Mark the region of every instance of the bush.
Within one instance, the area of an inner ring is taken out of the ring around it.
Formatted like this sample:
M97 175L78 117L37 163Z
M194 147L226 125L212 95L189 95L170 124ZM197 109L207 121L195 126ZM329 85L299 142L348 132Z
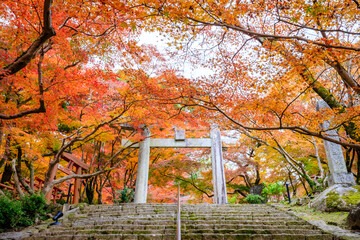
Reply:
M229 202L228 200L229 204L236 204L238 196L238 194L234 194L229 200Z
M248 194L246 198L245 199L246 202L248 203L255 204L259 204L264 203L262 202L266 199L265 198L259 195L252 194Z
M117 191L118 194L120 194L120 199L115 199L114 202L117 203L128 203L133 201L134 199L134 189L128 188L125 187L123 190Z
M35 223L37 219L45 219L46 215L45 208L47 206L45 202L45 197L42 195L27 195L18 200L13 198L13 199L7 196L0 196L0 228L5 229L12 229L18 227L24 227L29 226Z
M24 216L24 212L22 210L21 202L17 200L10 200L8 197L4 196L0 196L0 227L3 229L10 229L14 228L19 225L21 225Z
M37 220L43 220L46 215L45 209L47 205L46 206L46 201L44 195L39 195L33 194L35 195L25 195L22 199L21 197L21 202L22 208L26 217L27 217L30 222L29 226L30 225L34 224Z
M263 194L267 197L271 196L275 196L278 200L279 202L282 192L286 191L286 187L281 182L277 182L275 183L271 183L269 184L263 189L262 194Z

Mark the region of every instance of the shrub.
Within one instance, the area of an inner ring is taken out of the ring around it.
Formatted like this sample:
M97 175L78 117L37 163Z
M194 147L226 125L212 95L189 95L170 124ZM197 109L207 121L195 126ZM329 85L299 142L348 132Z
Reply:
M229 204L236 204L238 196L238 194L234 194L229 200L229 202L228 200Z
M0 196L0 227L3 229L10 229L14 228L22 223L23 219L24 213L22 210L21 202L17 200L16 199L12 200L6 196Z
M26 195L19 200L5 196L0 196L0 228L5 229L12 229L18 227L24 227L29 226L35 223L37 219L45 219L46 215L45 208L47 206L45 202L45 197L42 195Z
M286 187L281 182L277 182L275 183L271 183L269 184L263 189L262 194L267 197L272 196L276 196L277 199L280 200L280 195L281 197L282 192L286 191Z
M46 201L44 195L40 195L34 194L32 195L25 195L25 196L21 198L21 203L23 211L25 215L28 219L30 222L29 226L30 225L35 223L37 219L39 220L43 220L46 215L45 209L47 205L46 206Z
M255 204L261 204L265 199L265 198L259 195L252 194L248 194L246 198L245 197L245 201L248 203Z
M118 194L120 194L120 199L115 199L114 202L117 203L128 203L133 201L134 199L134 189L128 188L125 187L123 190L117 191Z

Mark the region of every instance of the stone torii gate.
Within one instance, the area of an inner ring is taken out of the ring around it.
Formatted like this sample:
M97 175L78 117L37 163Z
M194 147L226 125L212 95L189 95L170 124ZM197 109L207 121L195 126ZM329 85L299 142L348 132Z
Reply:
M122 141L122 145L126 147L138 147L139 149L138 166L135 191L135 196L134 203L146 203L148 183L149 167L150 148L211 148L211 153L213 176L214 200L215 204L227 204L227 196L226 185L223 161L222 146L220 131L216 129L211 130L211 138L193 138L185 139L185 130L175 130L175 139L150 139L151 134L149 129L145 126L143 134L145 138L140 144L134 144L125 139Z

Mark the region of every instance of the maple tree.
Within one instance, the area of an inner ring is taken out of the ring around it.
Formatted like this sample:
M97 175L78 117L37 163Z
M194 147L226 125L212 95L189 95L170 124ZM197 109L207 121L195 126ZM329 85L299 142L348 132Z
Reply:
M97 171L83 175L65 176L52 182L51 173L60 161L62 152L80 148L88 142L97 141L105 142L112 141L121 133L115 131L111 133L111 129L121 128L122 123L130 123L136 128L142 124L150 124L161 123L163 117L172 113L164 108L155 111L149 96L145 96L146 88L158 89L162 87L159 81L166 73L159 78L152 79L141 70L134 70L137 64L150 61L151 57L144 54L145 50L157 56L155 50L148 46L137 47L138 24L142 21L142 12L120 2L116 3L110 8L101 1L64 1L60 2L48 0L40 1L2 1L0 7L3 14L1 24L1 36L7 36L1 39L0 54L1 68L0 79L1 83L0 112L0 148L3 152L0 165L5 167L1 183L8 182L13 176L18 194L23 195L22 186L29 193L34 193L34 174L38 176L45 174L43 193L49 192L52 187L71 178L89 178L101 174L109 174L110 170L115 168L113 160L124 150L119 148L106 159L99 161ZM115 64L123 69L119 72L111 71ZM30 178L30 184L26 183L22 171ZM22 165L24 160L29 169L24 169ZM114 57L110 58L110 53L114 53ZM149 119L149 112L154 116Z
M356 156L359 167L359 135L358 120L359 112L358 99L360 94L358 79L358 29L355 23L359 9L358 2L349 0L340 2L334 1L252 1L248 2L236 1L189 1L149 1L140 3L158 20L149 29L156 28L173 37L177 50L186 56L185 60L196 66L210 69L214 74L194 81L195 91L178 102L186 106L200 105L208 110L216 111L221 114L212 113L214 118L221 119L218 124L231 128L238 128L250 131L279 131L284 130L315 137L341 144L346 149L353 149L352 156ZM332 139L318 125L327 120L331 120L331 128L338 129L341 135L341 140ZM315 104L320 98L330 106L330 110L315 111ZM359 182L358 169L353 169ZM224 125L224 117L229 120Z
M293 191L301 184L314 191L321 184L310 177L316 174L321 181L326 177L322 170L323 153L319 153L320 141L308 137L315 137L341 144L346 150L346 165L360 183L359 94L358 27L356 23L360 9L357 1L311 1L263 0L259 1L169 0L165 1L145 0L128 1L106 0L82 1L21 0L17 1L4 0L0 4L1 16L0 41L0 167L4 167L1 183L5 183L14 178L17 191L34 193L34 176L46 176L43 193L48 193L53 186L75 178L86 178L83 199L96 195L99 202L117 198L116 189L134 188L137 158L130 150L121 148L120 138L127 136L135 142L142 140L141 134L130 135L122 126L125 122L141 132L141 125L151 126L152 135L156 137L168 137L174 126L188 128L217 124L224 130L237 129L242 133L240 151L230 150L225 154L232 167L227 168L229 192L236 192L245 197L249 188L263 181L293 181ZM153 201L168 201L166 191L175 191L174 178L183 180L183 188L194 196L210 201L211 193L211 170L205 164L191 158L183 152L165 151L153 159L154 178L151 183L152 190L158 198ZM61 153L70 150L91 166L91 171L86 174L67 176L52 181L51 172L61 160ZM166 53L146 44L136 44L142 31L157 31L173 41ZM183 61L195 68L210 70L209 74L193 79L185 79L174 66L168 66L173 62ZM339 131L340 141L329 137L318 125L327 120L331 120L331 127ZM317 112L314 105L322 98L332 109ZM267 169L281 166L280 176L264 177ZM184 168L191 174L184 175L178 167L184 163ZM195 156L200 159L209 153L202 152ZM197 137L202 134L190 133ZM169 185L169 189L159 187ZM261 158L270 160L264 163Z

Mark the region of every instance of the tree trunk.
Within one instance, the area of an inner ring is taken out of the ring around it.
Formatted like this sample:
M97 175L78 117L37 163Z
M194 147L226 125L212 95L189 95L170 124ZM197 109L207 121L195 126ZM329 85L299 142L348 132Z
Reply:
M16 159L13 159L12 164L13 176L15 187L16 190L20 196L20 197L24 196L24 194L20 186L20 184L16 170Z
M33 190L31 188L26 182L22 175L21 164L22 155L22 151L21 147L18 147L18 156L17 163L15 169L17 177L22 186L23 186L28 193L33 194L34 194Z
M306 187L306 185L302 178L300 178L300 180L305 190L307 195L309 195L309 193Z
M317 145L314 137L312 135L312 141L313 139L312 143L314 147L315 151L315 154L317 159L318 165L320 172L320 179L323 179L324 177L324 170L321 164L321 160L319 156Z
M292 171L288 170L288 178L293 191L293 197L296 196L296 189L293 183L291 176L291 172Z
M29 161L26 161L25 163L28 169L29 169L30 175L30 187L32 190L33 192L34 190L34 171L33 162Z
M0 149L1 149L3 137L3 132L4 124L2 120L0 120ZM0 167L2 166L1 164Z
M116 192L109 178L108 181L108 182L111 188L112 192L113 193L111 193L114 201L116 198Z
M98 204L103 204L102 197L102 191L103 187L99 186L96 191L97 191L98 195Z
M10 144L11 138L10 134L8 134L6 138L5 149L5 153L3 156L3 157L2 161L6 163L3 174L1 179L1 183L5 183L10 181L12 176L13 172L10 160L11 160Z
M285 150L278 142L277 140L273 138L274 140L277 144L279 148L274 148L277 150L282 154L287 161L300 176L301 178L305 179L312 191L315 189L316 185L316 184L307 173L305 169L302 165L302 164L298 162L289 155Z
M10 182L11 178L13 174L13 172L12 168L11 163L6 163L3 174L2 173L1 183L3 183L3 184L7 182Z
M357 173L356 182L359 186L360 182L360 150L358 149L356 149L357 159Z
M93 204L94 194L94 178L90 178L92 179L89 179L87 185L85 189L87 199L89 204Z

